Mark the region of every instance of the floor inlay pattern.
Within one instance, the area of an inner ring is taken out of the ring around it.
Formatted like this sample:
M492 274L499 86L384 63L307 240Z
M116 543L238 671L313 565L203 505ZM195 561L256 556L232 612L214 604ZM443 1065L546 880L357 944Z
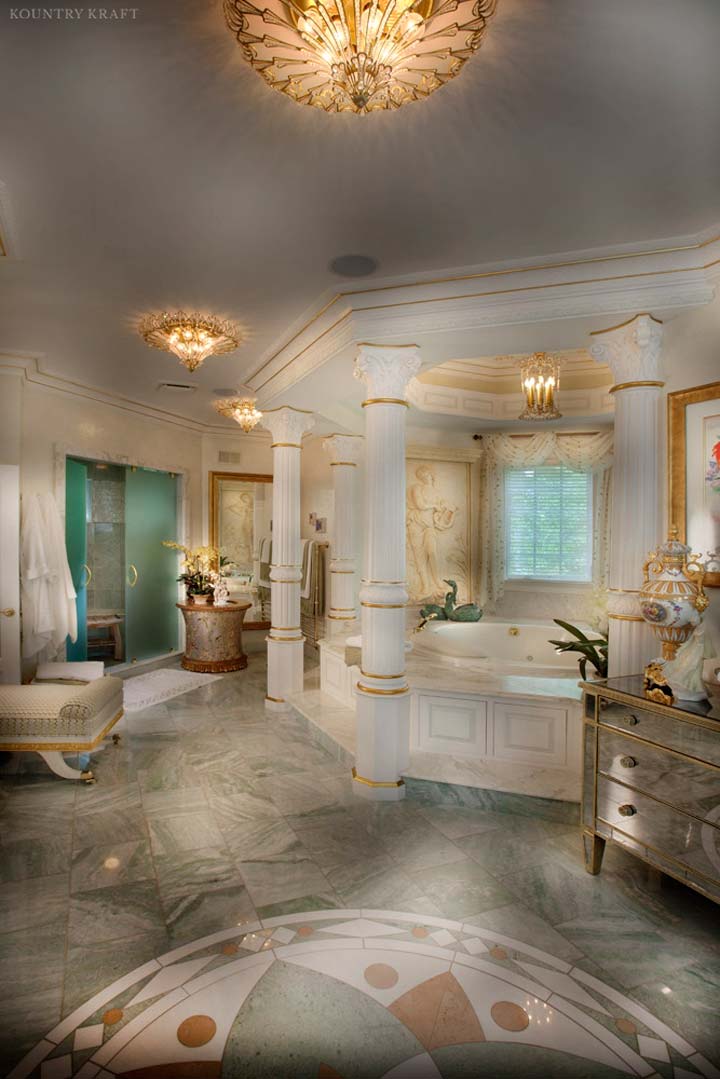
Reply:
M464 803L448 785L412 791L401 804L372 804L354 796L348 767L297 718L264 713L265 663L253 656L249 668L124 718L121 743L93 754L96 787L64 783L30 753L0 760L0 1073L36 1079L197 1079L203 1076L286 1079L575 1079L638 1075L654 1079L720 1078L720 910L675 881L648 878L646 866L618 848L608 848L600 877L585 874L578 826L534 803L532 812Z
M567 961L483 926L410 913L363 909L312 911L259 920L213 933L157 957L110 984L55 1026L12 1072L10 1079L120 1076L130 1079L236 1076L375 1076L385 1079L433 1079L472 1074L587 1077L656 1076L657 1063L674 1061L674 1075L718 1075L692 1044L634 1000ZM332 1015L322 1006L332 1000Z

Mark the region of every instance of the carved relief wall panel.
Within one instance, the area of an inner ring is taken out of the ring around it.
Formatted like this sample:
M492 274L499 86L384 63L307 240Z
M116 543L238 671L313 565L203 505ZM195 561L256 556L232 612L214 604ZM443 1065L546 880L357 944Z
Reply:
M408 590L411 603L440 598L449 590L443 579L454 579L458 584L458 603L472 600L471 465L468 461L446 460L409 456L406 460L406 549Z

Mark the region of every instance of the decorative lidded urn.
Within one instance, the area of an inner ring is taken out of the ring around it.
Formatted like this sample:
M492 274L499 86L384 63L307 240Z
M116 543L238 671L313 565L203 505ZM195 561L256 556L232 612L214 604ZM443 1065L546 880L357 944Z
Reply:
M692 634L709 602L703 590L704 568L699 560L700 556L691 554L691 548L678 540L678 527L672 526L666 542L649 554L644 566L644 582L639 594L640 613L662 643L662 655L667 660L673 660L678 649Z

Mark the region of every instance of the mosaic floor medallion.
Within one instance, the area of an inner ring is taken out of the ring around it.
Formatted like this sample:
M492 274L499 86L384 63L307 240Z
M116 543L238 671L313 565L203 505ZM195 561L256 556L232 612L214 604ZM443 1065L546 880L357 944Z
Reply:
M229 1079L458 1079L477 1075L497 1079L575 1079L629 1076L716 1079L720 1074L691 1044L632 999L568 962L478 925L389 911L327 910L267 919L217 932L157 957L114 982L60 1022L15 1068L10 1079L109 1079Z

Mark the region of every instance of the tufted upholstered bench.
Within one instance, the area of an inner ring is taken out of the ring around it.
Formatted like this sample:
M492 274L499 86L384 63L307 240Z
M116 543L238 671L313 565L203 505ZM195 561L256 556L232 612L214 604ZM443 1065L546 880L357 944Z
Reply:
M71 768L62 757L63 752L88 751L97 746L123 715L123 681L116 677L105 677L82 685L48 684L21 686L0 684L0 751L31 751L39 753L54 773L64 778L94 782L92 772Z

